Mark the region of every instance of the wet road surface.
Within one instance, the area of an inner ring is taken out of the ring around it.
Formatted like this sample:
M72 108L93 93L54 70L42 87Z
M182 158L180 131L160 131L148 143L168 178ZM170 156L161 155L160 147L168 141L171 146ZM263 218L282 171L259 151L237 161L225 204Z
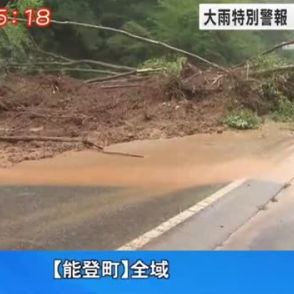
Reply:
M150 241L143 249L150 250L277 250L294 249L294 240L293 236L294 220L293 214L294 206L294 187L292 186L294 182L294 154L283 161L274 169L270 170L259 178L251 180L247 180L235 189L223 195L221 199L211 204L210 206L191 217L189 220L159 237Z
M215 250L237 230L252 217L283 189L284 184L270 181L248 180L243 184L226 194L218 201L193 216L187 221L158 238L153 240L142 249L146 250Z
M272 127L250 132L227 132L223 134L206 134L168 140L139 141L111 146L107 150L113 151L140 154L145 155L143 159L105 155L92 151L64 153L53 158L32 162L25 162L8 169L0 169L0 249L115 249L157 226L208 196L225 184L241 177L252 177L271 169L283 158L293 151L293 135L288 131L283 131Z
M201 200L221 186L218 185L185 189L175 192L160 191L152 192L142 189L113 188L103 187L57 187L47 186L31 187L25 186L0 188L0 249L65 249L69 250L96 249L115 249L134 238Z
M276 198L275 202L270 203L265 209L261 211L253 218L233 234L224 244L219 250L294 250L294 188L293 183L289 188L285 190Z

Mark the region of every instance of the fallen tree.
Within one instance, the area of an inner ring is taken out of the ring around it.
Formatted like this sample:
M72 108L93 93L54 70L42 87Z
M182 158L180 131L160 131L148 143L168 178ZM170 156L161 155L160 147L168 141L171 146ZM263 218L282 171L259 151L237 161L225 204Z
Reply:
M58 66L62 68L48 68L44 69L44 71L75 71L104 74L108 76L102 77L100 76L84 81L88 83L102 82L122 77L145 73L157 72L161 69L148 69L144 70L126 66L108 63L101 61L85 59L75 60L50 52L45 51L33 42L36 51L43 54L62 61L44 61L27 64L23 64L13 63L7 64L7 68L34 66L32 67L43 66ZM211 67L221 71L236 79L240 78L237 71L241 69L245 66L246 68L246 74L247 80L250 74L252 77L261 74L253 72L249 73L250 69L254 69L250 63L259 57L267 55L287 45L294 44L294 40L283 42L274 46L261 53L257 56L253 56L242 63L231 68L226 68L194 53L175 47L164 42L145 37L140 36L125 30L115 28L106 26L84 23L73 21L68 21L54 20L54 18L51 22L56 25L65 25L78 26L87 28L100 30L113 33L120 34L135 40L153 45L162 47L176 53L178 53L193 59L196 61L201 62ZM118 72L98 69L76 68L71 67L79 64L83 64L106 67L122 71ZM26 19L18 18L19 22L26 22ZM273 69L273 73L277 70Z
M84 23L72 21L67 21L51 20L51 24L78 26L92 29L96 29L109 32L120 34L139 41L147 43L152 45L159 46L174 52L179 53L186 56L194 59L199 62L200 61L212 67L216 68L225 72L229 73L229 70L222 66L208 60L194 53L175 47L164 42L144 37L131 33L125 30L104 26ZM23 18L17 18L18 21L23 22L27 22L27 20ZM11 19L13 18L8 18Z

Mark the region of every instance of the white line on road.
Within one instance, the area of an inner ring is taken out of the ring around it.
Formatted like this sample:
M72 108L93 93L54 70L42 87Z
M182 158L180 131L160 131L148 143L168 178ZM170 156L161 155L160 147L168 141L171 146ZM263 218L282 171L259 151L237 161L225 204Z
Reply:
M159 237L173 228L186 221L190 218L206 208L207 208L214 204L218 200L223 197L228 193L240 186L248 179L241 179L233 182L224 187L202 201L197 203L197 204L175 216L161 224L155 228L144 234L140 236L132 241L117 249L117 250L122 251L128 251L137 250L141 248L147 244L154 239Z

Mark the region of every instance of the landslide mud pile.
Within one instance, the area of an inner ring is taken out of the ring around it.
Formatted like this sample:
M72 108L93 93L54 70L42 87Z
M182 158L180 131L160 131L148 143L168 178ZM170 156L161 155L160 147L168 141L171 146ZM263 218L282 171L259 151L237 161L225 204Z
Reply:
M166 138L189 135L201 132L223 132L222 120L226 112L231 108L234 103L240 103L257 111L265 112L269 104L261 99L257 90L253 87L251 82L232 87L231 82L225 83L223 74L213 71L200 72L195 71L191 72L187 68L183 71L181 79L174 79L157 76L141 79L127 80L117 80L100 83L86 84L79 80L63 76L59 77L47 75L27 76L8 75L1 81L0 94L0 137L15 136L44 137L87 138L101 147L116 143L137 140ZM0 166L7 166L25 160L31 160L54 156L55 154L69 150L80 150L90 147L80 143L40 141L36 139L30 142L18 141L12 143L0 140Z
M205 99L200 98L190 99L177 96L173 89L168 89L165 81L155 77L121 86L121 81L117 81L88 85L84 84L79 80L67 77L58 78L54 76L21 76L9 75L2 82L0 89L0 136L22 136L83 137L89 138L100 146L106 146L114 143L145 139L155 139L189 135L200 132L212 132L218 130L221 125L220 120L224 110L224 106L220 97L216 96ZM21 161L53 156L54 154L68 150L86 148L82 144L43 142L35 141L26 143L21 141L14 143L0 142L0 161L5 165Z

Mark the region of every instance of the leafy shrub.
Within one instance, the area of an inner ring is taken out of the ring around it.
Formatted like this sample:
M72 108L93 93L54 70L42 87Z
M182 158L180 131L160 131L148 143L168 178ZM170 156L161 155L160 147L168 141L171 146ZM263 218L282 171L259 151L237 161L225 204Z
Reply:
M282 66L287 64L287 60L277 55L273 54L269 55L263 56L257 58L254 62L253 65L262 70L272 69L273 68Z
M179 57L173 60L168 60L167 58L163 57L162 58L158 58L150 59L144 62L142 66L142 68L146 68L161 69L165 74L174 76L179 77L181 72L183 68L183 67L186 62L186 58L184 57Z
M227 115L225 119L224 118L224 123L228 126L232 128L245 130L246 129L253 129L258 128L260 122L258 117L255 113L250 110L246 109L240 109L242 110L234 111Z
M7 59L22 59L27 58L26 48L27 50L31 44L29 37L29 31L24 23L20 23L19 25L15 26L8 25L0 29L0 57L4 59L6 63ZM43 0L24 0L20 1L10 1L8 4L10 10L18 10L20 13L20 18L23 14L26 8L34 8L41 7L43 3Z
M289 122L294 121L294 102L292 102L285 97L283 97L279 99L277 107L274 111L273 114L273 118L275 121L284 122Z

